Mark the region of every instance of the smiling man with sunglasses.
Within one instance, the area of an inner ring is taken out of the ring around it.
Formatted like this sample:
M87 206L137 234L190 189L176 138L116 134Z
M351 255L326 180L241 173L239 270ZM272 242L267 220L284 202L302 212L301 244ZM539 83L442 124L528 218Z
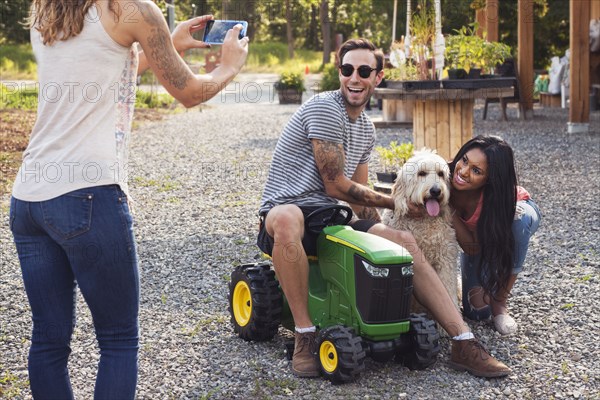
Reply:
M260 227L257 243L261 250L272 256L274 268L295 322L295 348L292 361L292 372L299 377L315 377L319 375L315 352L316 329L308 312L308 255L316 255L316 236L305 230L304 222L307 215L321 206L335 204L342 200L349 203L359 219L352 220L349 225L355 229L379 235L402 245L410 252L414 260L413 294L432 314L453 339L451 362L453 368L468 371L478 376L497 377L509 374L510 369L489 355L474 338L437 275L420 250L410 232L394 230L382 224L376 207L395 208L391 197L371 190L368 186L368 166L375 139L375 129L364 109L375 89L383 78L383 54L367 39L353 39L344 43L338 50L340 90L315 95L298 109L285 127L276 147L259 209Z

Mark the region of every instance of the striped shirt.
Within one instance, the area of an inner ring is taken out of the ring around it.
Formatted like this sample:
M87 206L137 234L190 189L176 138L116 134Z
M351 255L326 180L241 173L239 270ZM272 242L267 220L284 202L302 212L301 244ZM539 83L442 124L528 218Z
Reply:
M368 163L374 146L375 130L370 118L363 111L354 123L350 121L341 92L339 90L315 95L301 106L290 119L277 143L271 164L259 211L262 215L276 205L289 204L308 206L335 204L337 200L327 195L324 184L315 161L311 139L317 139L343 145L345 157L344 175L351 180L358 165Z

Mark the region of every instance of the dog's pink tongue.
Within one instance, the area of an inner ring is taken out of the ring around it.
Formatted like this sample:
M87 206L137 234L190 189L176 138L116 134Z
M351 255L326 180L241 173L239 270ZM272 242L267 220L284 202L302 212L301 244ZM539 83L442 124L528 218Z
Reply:
M440 206L438 201L433 199L428 199L425 205L427 210L427 211L430 216L435 217L439 214L440 210Z

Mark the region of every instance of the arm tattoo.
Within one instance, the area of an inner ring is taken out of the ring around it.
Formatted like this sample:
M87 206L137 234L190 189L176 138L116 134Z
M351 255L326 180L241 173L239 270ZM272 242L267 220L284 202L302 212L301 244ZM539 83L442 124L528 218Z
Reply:
M162 77L177 89L181 90L185 89L189 78L187 69L177 59L171 43L170 37L167 32L160 28L165 22L159 19L152 11L145 6L141 6L140 11L146 23L152 27L151 32L148 38L148 43L151 57L156 61L158 67L162 72Z
M315 152L316 162L322 176L322 177L328 181L335 181L339 176L343 174L344 168L344 154L342 145L326 141L319 140L315 140Z
M369 190L361 185L355 183L348 189L348 195L354 200L350 202L355 202L358 204L365 204L369 205L371 204L375 204L382 199L382 196L376 192Z
M381 222L381 218L379 212L373 207L362 207L362 209L356 213L357 217L361 219L372 220L377 222Z

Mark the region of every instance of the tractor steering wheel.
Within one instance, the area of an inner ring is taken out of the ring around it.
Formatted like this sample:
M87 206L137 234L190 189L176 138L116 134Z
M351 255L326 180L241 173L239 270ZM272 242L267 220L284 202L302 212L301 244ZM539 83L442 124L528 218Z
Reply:
M306 230L312 234L318 235L325 227L335 225L347 225L351 220L353 215L350 207L338 204L333 205L329 205L321 207L309 214L305 219L305 224ZM339 223L338 218L342 215L343 221Z

